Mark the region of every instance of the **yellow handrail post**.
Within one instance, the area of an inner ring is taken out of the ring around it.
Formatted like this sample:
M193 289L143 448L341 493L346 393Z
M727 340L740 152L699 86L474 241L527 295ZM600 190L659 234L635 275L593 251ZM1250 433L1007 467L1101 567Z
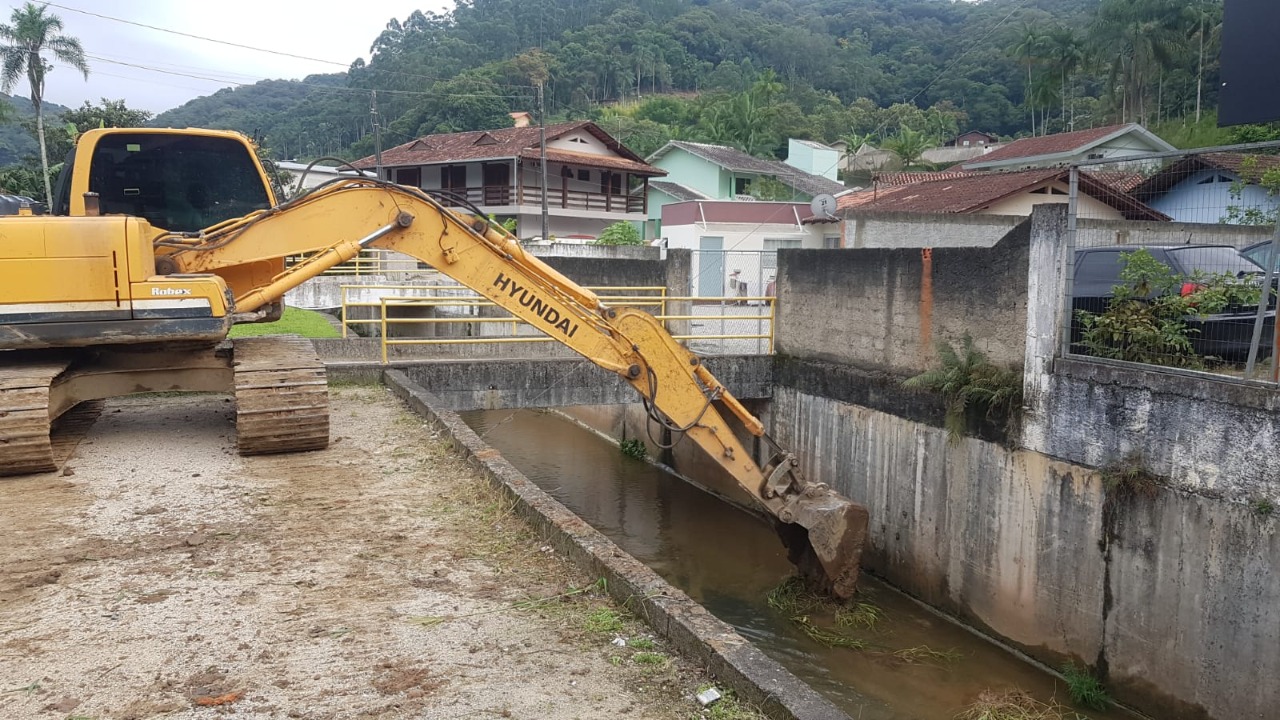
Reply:
M382 364L388 364L387 307L387 299L385 296L381 298L380 315Z

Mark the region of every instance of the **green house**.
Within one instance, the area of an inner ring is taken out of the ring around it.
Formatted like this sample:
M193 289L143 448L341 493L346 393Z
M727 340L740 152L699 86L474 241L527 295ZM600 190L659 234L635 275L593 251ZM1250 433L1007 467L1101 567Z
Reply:
M645 238L650 239L661 237L662 207L667 204L695 200L767 200L805 202L820 194L838 194L846 189L842 184L829 178L807 172L780 161L758 158L731 147L684 141L671 141L647 158L647 163L666 172L667 176L662 182L649 184Z

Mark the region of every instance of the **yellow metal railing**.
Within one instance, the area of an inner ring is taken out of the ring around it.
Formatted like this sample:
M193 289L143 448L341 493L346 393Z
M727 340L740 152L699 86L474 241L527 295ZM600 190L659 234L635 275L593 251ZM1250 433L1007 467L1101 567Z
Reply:
M513 316L499 306L461 285L348 285L342 287L342 322L344 338L350 327L362 325L377 328L381 343L382 361L387 363L392 346L416 346L483 345L557 342L536 328ZM734 344L740 352L773 353L776 312L775 300L771 297L742 297L669 296L664 287L590 287L608 304L629 306L651 311L670 332L675 328L688 328L687 332L673 333L673 337L687 345L715 343L723 349ZM464 335L448 337L398 337L395 328L405 326L427 326L444 327L465 324ZM451 314L439 317L396 317L393 308L435 308ZM374 292L378 299L358 300L351 298L352 291ZM369 317L356 318L351 311L357 308L374 308ZM409 296L407 292L430 294L425 296ZM744 324L748 324L748 332L738 331Z

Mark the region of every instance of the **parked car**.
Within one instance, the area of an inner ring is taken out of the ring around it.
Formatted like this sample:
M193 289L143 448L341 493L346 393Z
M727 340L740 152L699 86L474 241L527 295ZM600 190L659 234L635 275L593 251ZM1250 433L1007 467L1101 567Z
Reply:
M1073 280L1073 344L1080 340L1081 330L1075 319L1075 311L1083 310L1096 314L1104 313L1114 295L1114 286L1121 284L1120 273L1125 266L1123 255L1146 249L1155 260L1170 268L1176 276L1189 279L1201 275L1228 274L1237 278L1257 278L1260 284L1264 269L1229 245L1184 245L1179 246L1114 246L1087 248L1076 251ZM1184 321L1190 330L1189 339L1195 352L1203 356L1239 362L1248 357L1258 305L1231 305L1216 314L1187 316ZM1272 293L1264 323L1262 344L1258 358L1269 357L1275 321L1275 297ZM1177 289L1185 295L1198 291L1199 286L1187 280Z

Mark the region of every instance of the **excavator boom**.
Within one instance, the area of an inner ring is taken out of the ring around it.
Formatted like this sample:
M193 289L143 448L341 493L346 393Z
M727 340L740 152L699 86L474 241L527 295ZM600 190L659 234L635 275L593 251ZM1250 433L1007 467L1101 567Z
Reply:
M470 288L631 385L661 428L694 441L760 508L776 519L793 560L809 578L840 598L854 592L867 520L866 510L800 473L795 457L774 446L761 423L654 316L633 308L609 306L537 258L472 206L470 214L445 207L465 201L364 176L338 179L278 206L252 149L240 135L200 130L110 129L85 132L61 179L55 213L71 216L0 218L0 471L0 475L49 470L54 466L50 429L59 416L82 402L137 392L181 389L235 393L241 453L287 452L324 447L328 441L328 411L323 368L309 343L261 339L222 343L232 322L271 320L287 291L372 247L409 255ZM739 438L740 431L775 448L761 463ZM290 255L306 259L286 267Z

